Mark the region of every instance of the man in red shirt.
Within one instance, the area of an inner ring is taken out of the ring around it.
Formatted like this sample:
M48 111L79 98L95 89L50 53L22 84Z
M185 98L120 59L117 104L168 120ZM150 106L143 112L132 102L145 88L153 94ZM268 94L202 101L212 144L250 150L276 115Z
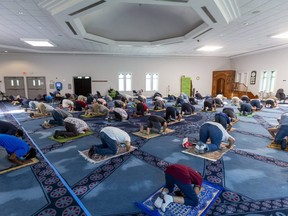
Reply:
M201 191L203 179L199 172L185 165L178 164L174 164L167 167L165 171L165 178L166 184L161 193L154 203L157 208L161 208L164 213L168 205L173 202L193 206L197 206L199 201L198 195ZM173 192L175 185L177 186L184 195L185 196L172 196L168 194Z
M146 112L147 113L149 112L149 108L148 107L145 103L140 101L136 99L135 101L136 107L136 111L133 115L133 117L137 117L144 116Z
M74 103L74 110L77 111L82 111L82 109L83 107L86 111L88 109L88 105L85 101L81 100L76 100Z

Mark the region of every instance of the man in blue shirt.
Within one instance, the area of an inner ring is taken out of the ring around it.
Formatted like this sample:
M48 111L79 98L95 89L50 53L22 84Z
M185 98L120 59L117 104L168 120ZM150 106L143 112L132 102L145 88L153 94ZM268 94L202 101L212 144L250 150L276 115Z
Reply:
M222 112L218 112L220 113L216 113L215 116L215 122L217 122L221 124L224 128L225 129L228 131L232 128L231 120L226 113Z
M269 133L271 134L274 139L274 143L277 144L281 145L281 149L284 150L285 150L287 145L288 129L288 113L283 113L279 121L279 126L276 128L272 128L268 129Z
M34 158L36 155L36 151L34 148L30 148L26 142L12 135L0 134L0 147L3 147L6 151L9 156L8 157L9 160L14 163L22 165L22 164L29 163L31 158Z

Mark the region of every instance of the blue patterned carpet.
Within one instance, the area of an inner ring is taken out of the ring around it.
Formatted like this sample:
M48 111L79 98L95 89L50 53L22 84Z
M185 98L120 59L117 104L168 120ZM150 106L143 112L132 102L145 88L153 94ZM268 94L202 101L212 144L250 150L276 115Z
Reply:
M0 202L3 215L72 215L145 215L136 207L135 202L141 202L164 184L164 175L163 170L171 163L181 163L193 167L202 173L206 181L224 188L213 205L207 210L206 215L288 215L288 158L287 152L270 149L265 147L272 141L267 129L277 123L276 119L284 112L288 110L288 106L282 105L277 109L265 109L261 112L257 112L252 118L240 117L240 121L233 126L235 130L230 134L236 138L236 148L229 152L219 161L213 162L183 154L181 145L183 137L188 137L190 141L197 141L200 126L206 121L213 120L215 113L205 112L200 112L201 104L196 106L197 115L187 117L184 122L168 126L176 132L147 140L134 136L132 132L138 131L141 124L145 123L145 117L140 119L132 118L127 122L107 122L105 118L93 119L85 119L95 134L67 143L60 144L48 138L58 127L44 130L40 125L45 119L30 119L26 113L17 113L18 107L2 103L0 107L2 111L0 117L15 124L19 124L27 131L26 138L29 144L38 148L39 163L23 169L0 175ZM120 156L99 164L92 164L86 161L77 152L83 150L94 144L100 144L99 131L107 125L112 125L125 130L131 134L132 144L139 148L132 153Z

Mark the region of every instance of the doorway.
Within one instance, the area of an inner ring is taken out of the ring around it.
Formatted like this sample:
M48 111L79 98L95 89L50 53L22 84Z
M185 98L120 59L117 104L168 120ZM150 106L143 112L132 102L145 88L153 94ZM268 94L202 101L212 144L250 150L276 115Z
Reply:
M46 94L46 84L45 77L26 77L27 84L28 98L31 99L37 98L38 95L42 95Z
M22 77L4 77L5 88L5 92L7 96L11 95L15 96L20 95L21 97L25 97L25 89L24 78Z
M91 77L83 77L77 76L79 77L73 77L74 79L74 91L76 95L82 95L86 96L87 94L92 93L91 86Z
M216 93L216 95L220 94L224 94L225 90L225 80L222 78L221 78L217 80Z
M233 90L235 79L235 71L233 70L226 70L224 71L213 71L212 86L212 96L216 96L218 94L222 94L226 97L228 98L232 98L233 94Z

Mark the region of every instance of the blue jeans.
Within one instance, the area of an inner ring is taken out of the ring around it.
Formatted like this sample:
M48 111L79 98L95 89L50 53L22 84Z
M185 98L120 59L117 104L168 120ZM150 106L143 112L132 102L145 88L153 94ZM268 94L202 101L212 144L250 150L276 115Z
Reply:
M111 139L106 133L102 132L100 132L100 137L102 144L96 146L96 150L95 153L102 155L111 155L109 154L115 155L117 152L117 144L116 140Z
M278 130L275 137L274 142L277 144L281 144L279 145L284 146L286 147L285 142L286 144L286 140L284 139L287 135L288 137L288 125L281 125Z
M165 179L166 183L165 188L169 189L169 193L173 192L175 184L184 194L184 204L187 205L193 206L197 206L199 201L198 197L195 191L194 190L193 185L189 184L185 184L180 181L172 176L168 174L165 174Z
M180 98L177 98L176 103L176 105L179 104L182 106L182 104L186 103L185 102L184 99Z
M217 114L215 114L215 122L217 122L221 124L224 128L226 131L227 127L227 120L224 116Z
M49 124L56 124L61 126L64 125L64 120L62 116L63 115L61 115L55 110L52 111L53 120L49 120Z
M211 141L211 143L209 144L207 144L208 151L214 151L219 150L223 135L222 131L216 126L208 123L206 123L202 125L200 129L200 141L204 143L206 143L209 137Z
M251 102L250 100L250 104L254 107L256 107L256 110L261 110L262 107L260 101L256 100L252 100Z
M240 112L243 112L244 115L248 114L248 115L252 113L252 105L251 107L250 103L243 103L242 105L241 103Z
M29 102L29 106L32 110L36 110L37 107L36 106L34 102L35 101L31 101Z

